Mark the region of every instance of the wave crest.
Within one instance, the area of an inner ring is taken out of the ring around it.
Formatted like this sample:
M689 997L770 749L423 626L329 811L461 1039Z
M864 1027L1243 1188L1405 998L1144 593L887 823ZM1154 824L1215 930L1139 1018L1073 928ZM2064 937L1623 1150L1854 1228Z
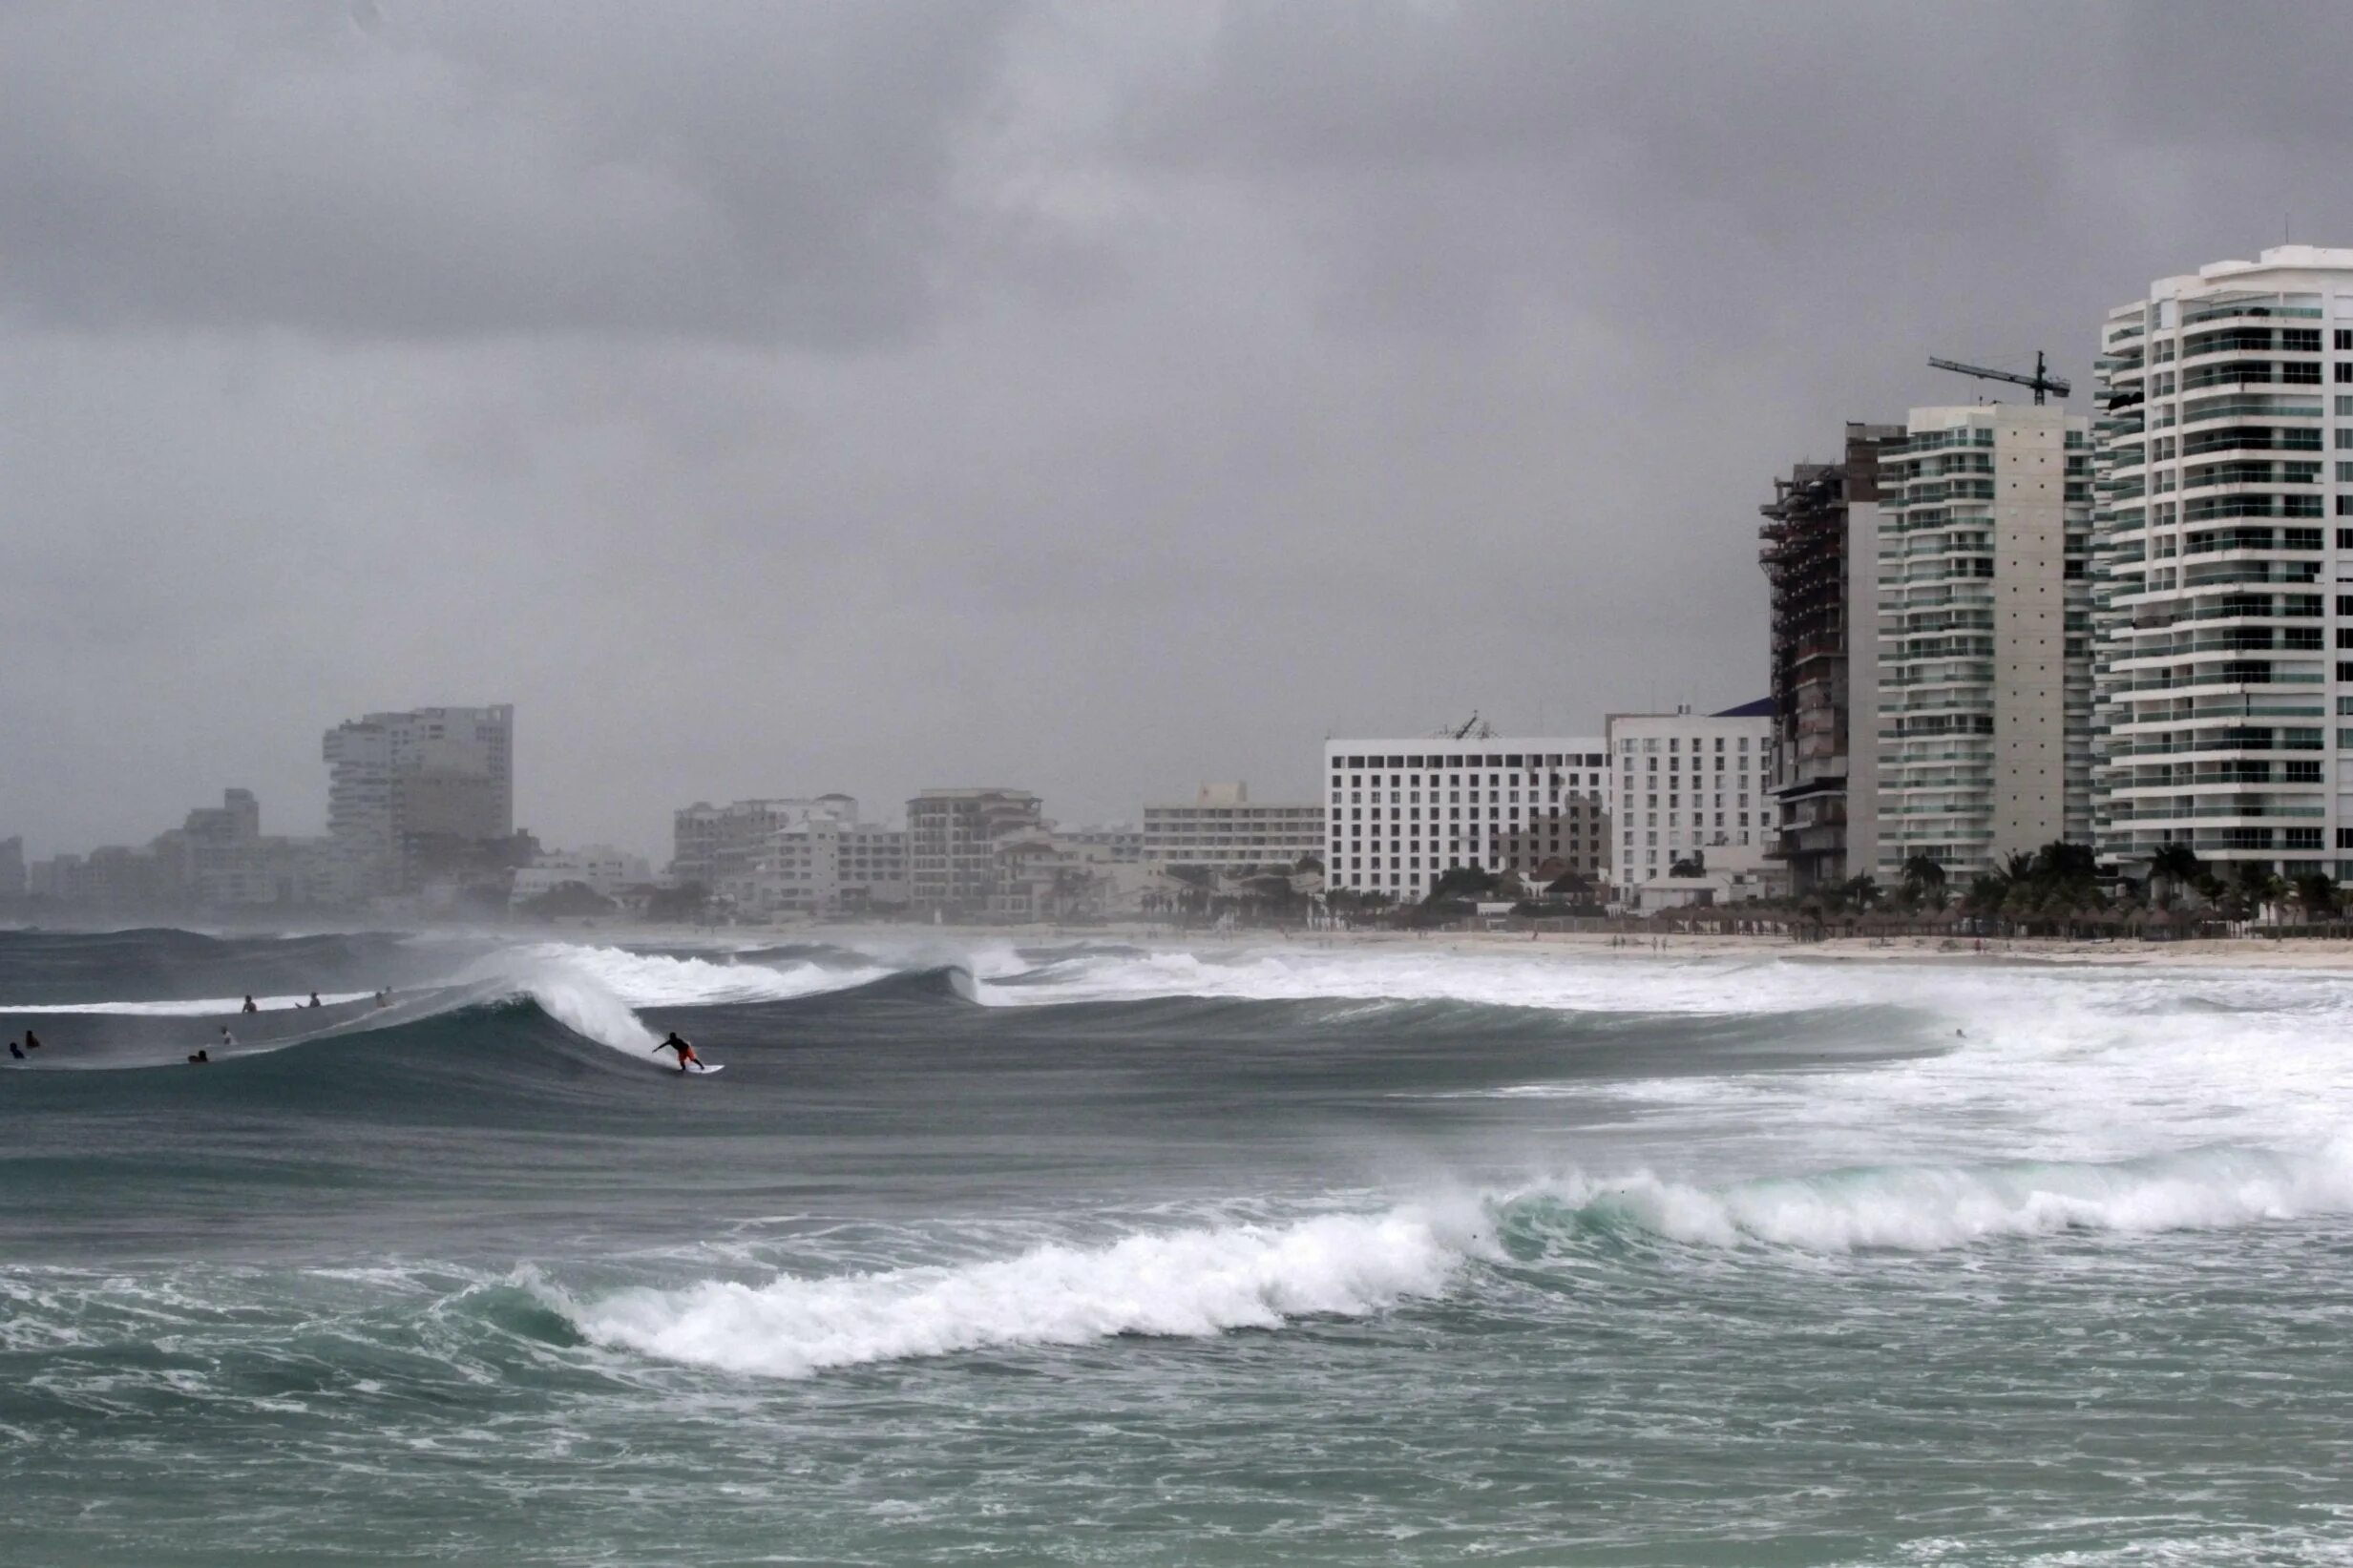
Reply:
M1367 1316L1410 1298L1440 1295L1473 1243L1426 1210L1400 1209L1371 1217L1326 1216L1279 1226L1244 1224L1133 1236L1096 1249L1048 1244L1002 1261L810 1279L785 1277L761 1285L708 1280L682 1289L633 1289L583 1304L556 1296L555 1303L591 1341L668 1360L753 1374L800 1378L833 1368L1018 1345L1074 1345L1121 1335L1208 1337L1235 1328L1274 1328L1301 1316Z
M1702 1187L1645 1176L1604 1183L1576 1179L1543 1185L1506 1206L1504 1228L1516 1250L1543 1250L1564 1233L1635 1230L1678 1243L1722 1248L1775 1246L1823 1253L1947 1250L1992 1239L2040 1237L2070 1232L2144 1233L2225 1227L2353 1210L2353 1141L2342 1140L2314 1155L2219 1147L2111 1164L2042 1162L1964 1167L1883 1167Z

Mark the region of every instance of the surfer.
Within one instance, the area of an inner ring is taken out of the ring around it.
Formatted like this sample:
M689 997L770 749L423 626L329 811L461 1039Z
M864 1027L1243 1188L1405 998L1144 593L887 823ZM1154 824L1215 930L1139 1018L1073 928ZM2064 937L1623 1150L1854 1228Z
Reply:
M25 1053L17 1041L11 1039L9 1043L9 1050L12 1058L19 1060L25 1059Z
M260 1010L253 996L249 994L244 997L242 1013L248 1014L257 1014Z
M318 993L314 991L309 995L306 1007L310 1009L317 1009L323 1006Z
M196 1052L189 1055L186 1060L191 1064L202 1065L210 1062L208 1051L202 1047Z
M222 1027L220 1032L221 1035L220 1043L223 1046L224 1051L233 1048L236 1042L231 1033L226 1027Z
M672 1030L665 1039L653 1048L655 1054L666 1048L675 1051L678 1058L678 1071L683 1074L688 1071L690 1063L699 1068L704 1065L690 1044Z
M24 1046L27 1051L38 1049L41 1044L32 1031L28 1028L24 1035Z

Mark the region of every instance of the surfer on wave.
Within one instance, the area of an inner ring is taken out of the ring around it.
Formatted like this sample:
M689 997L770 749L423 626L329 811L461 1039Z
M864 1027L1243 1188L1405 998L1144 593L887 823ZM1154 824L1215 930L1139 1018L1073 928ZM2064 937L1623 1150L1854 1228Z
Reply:
M665 1048L677 1052L679 1073L688 1072L690 1062L696 1069L704 1066L689 1043L672 1030L665 1039L652 1049L657 1054Z

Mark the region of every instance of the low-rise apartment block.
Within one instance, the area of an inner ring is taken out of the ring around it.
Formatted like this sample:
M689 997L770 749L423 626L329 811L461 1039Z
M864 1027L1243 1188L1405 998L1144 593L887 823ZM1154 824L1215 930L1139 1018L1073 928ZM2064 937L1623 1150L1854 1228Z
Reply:
M1228 872L1271 866L1290 869L1305 857L1321 862L1325 853L1325 807L1320 804L1251 803L1246 783L1201 784L1191 804L1144 806L1144 859L1168 867L1198 867Z

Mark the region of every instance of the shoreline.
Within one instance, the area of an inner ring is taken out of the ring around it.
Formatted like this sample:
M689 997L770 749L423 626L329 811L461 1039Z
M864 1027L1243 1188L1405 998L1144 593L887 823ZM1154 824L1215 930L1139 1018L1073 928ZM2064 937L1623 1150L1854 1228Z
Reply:
M1735 958L1834 964L1873 963L2154 968L2353 972L2353 938L2201 937L2169 941L2026 937L1983 939L1926 936L1840 936L1802 942L1785 933L1650 932L1273 929L1187 930L1162 923L1126 921L1097 925L935 925L894 922L716 927L614 925L419 925L257 929L181 927L222 937L339 934L373 930L417 936L726 952L803 942L866 943L902 948L992 941L1024 948L1092 940L1191 950L1371 949L1638 960Z
M2236 937L2154 942L2135 939L2090 940L2048 937L1985 938L1981 950L1975 938L1854 936L1800 941L1784 934L1674 934L1579 932L1271 930L1192 930L1137 922L1094 926L999 926L824 925L738 929L733 935L711 934L711 941L748 944L791 939L920 943L924 941L1001 941L1020 947L1094 940L1189 949L1337 950L1358 948L1468 953L1623 958L1629 961L1694 958L1769 958L1805 963L1895 963L2033 967L2128 967L2353 972L2353 939ZM591 931L573 934L617 942L662 941L659 936Z

